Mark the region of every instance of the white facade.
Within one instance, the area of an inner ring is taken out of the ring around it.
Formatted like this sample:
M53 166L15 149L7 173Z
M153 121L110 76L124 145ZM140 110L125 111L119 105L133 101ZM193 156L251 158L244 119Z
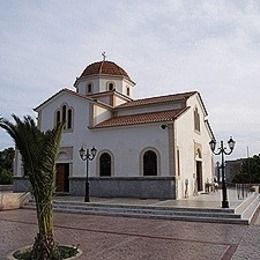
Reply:
M104 196L114 196L137 194L142 197L142 193L148 192L154 198L162 195L151 194L152 187L166 193L175 194L167 197L172 198L181 198L196 195L198 167L202 176L202 187L201 191L205 191L205 183L212 180L213 173L212 156L208 143L214 137L207 122L207 113L198 92L193 92L139 100L132 100L133 90L135 84L124 71L117 74L108 75L110 67L115 70L114 64L102 60L97 74L88 72L75 81L76 92L65 89L59 92L37 107L39 128L44 131L54 128L58 121L66 121L66 128L62 136L60 154L57 163L61 165L67 165L69 187L67 191L73 194L79 184L85 181L85 164L79 156L79 150L82 146L86 148L96 147L97 153L95 160L89 163L89 176L98 188L92 194ZM194 127L194 110L199 114L200 128L198 132ZM110 195L106 195L107 185L110 180L115 192L109 190ZM155 165L149 158L147 151L151 151L156 158ZM21 167L17 166L16 176L18 181L22 174ZM110 160L101 159L103 153L110 156ZM100 176L109 166L109 174ZM149 186L151 180L154 184L158 180L157 186ZM108 67L107 71L101 70L104 65ZM149 176L149 168L153 172ZM128 190L128 194L121 190ZM60 173L58 169L57 179Z

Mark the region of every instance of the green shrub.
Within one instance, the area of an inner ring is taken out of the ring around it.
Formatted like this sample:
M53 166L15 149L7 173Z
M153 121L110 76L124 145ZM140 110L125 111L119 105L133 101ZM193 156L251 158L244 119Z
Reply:
M13 178L12 174L8 171L4 169L0 170L0 185L5 185L12 184L13 180Z

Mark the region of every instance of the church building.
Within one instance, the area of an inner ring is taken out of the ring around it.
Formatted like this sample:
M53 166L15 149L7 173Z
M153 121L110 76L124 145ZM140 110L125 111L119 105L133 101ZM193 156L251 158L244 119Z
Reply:
M56 124L62 121L66 124L62 137L60 152L57 162L56 191L70 194L74 196L85 194L86 171L86 162L81 159L79 151L82 147L90 149L95 146L97 152L95 157L89 164L90 195L97 197L128 197L143 198L176 199L193 196L205 191L205 183L213 180L213 156L208 143L214 136L208 121L208 114L199 92L193 91L168 95L137 99L133 99L133 94L136 87L135 83L126 71L115 63L104 59L88 65L74 83L75 91L67 89L62 89L39 105L34 109L37 113L38 127L43 131L54 128ZM23 173L20 156L17 151L16 156L14 186L16 191L28 190L29 186L28 179Z

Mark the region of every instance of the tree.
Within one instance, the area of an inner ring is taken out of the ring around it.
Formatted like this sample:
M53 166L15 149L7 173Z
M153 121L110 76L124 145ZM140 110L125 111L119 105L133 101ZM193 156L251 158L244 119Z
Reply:
M2 151L0 151L0 168L7 170L7 171L12 172L13 168L13 164L14 156L15 152L13 147L9 147L11 148L7 148Z
M252 157L248 158L243 161L240 173L236 176L234 178L233 182L244 183L260 183L260 153L259 155L255 155Z
M59 251L57 245L54 240L53 233L53 209L52 205L53 195L55 188L55 183L56 167L55 162L57 158L59 150L61 136L63 128L63 124L59 124L55 129L45 132L41 132L37 127L33 119L29 116L24 117L23 120L12 114L15 124L5 119L0 119L0 125L13 139L17 148L21 154L24 171L29 178L32 187L32 191L35 198L38 224L38 231L31 253L31 258L36 260L59 259Z

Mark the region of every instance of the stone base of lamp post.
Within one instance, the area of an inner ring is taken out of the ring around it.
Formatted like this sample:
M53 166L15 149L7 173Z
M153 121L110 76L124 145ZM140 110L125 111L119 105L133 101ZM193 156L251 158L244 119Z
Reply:
M229 202L227 201L222 201L222 208L229 208Z

